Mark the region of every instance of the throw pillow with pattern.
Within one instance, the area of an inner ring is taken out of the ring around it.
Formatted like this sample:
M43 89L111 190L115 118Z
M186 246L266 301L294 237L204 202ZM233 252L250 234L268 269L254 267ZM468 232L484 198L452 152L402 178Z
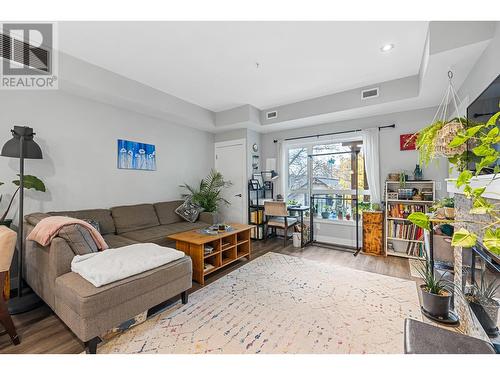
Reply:
M204 209L190 200L186 200L183 204L176 209L175 212L185 220L192 223L196 222L198 218L200 213L204 211Z

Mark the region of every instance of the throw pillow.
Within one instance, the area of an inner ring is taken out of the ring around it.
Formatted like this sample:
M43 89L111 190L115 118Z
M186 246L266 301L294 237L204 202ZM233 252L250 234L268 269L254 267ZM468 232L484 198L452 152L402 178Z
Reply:
M199 215L204 209L198 205L189 200L186 200L183 204L176 209L175 212L185 220L189 222L194 223L198 219Z
M84 219L82 220L88 223L94 227L100 234L101 232L99 222L93 219Z
M75 224L73 225L64 226L59 232L58 236L64 239L68 244L73 251L75 255L83 255L99 251L88 229L79 225Z

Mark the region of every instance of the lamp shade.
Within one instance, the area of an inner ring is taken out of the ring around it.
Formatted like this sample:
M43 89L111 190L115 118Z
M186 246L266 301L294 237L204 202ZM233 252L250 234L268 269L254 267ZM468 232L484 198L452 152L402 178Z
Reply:
M34 136L33 129L29 127L14 126L14 130L11 130L13 138L6 142L2 147L1 156L17 158L21 158L20 151L20 147L21 137L24 137L23 152L23 157L27 159L41 159L43 158L41 149L37 143L33 139Z

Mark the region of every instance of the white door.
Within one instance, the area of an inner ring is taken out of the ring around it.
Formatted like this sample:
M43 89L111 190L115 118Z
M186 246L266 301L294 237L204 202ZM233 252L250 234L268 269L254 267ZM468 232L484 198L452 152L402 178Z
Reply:
M230 202L229 206L223 204L219 209L221 220L227 223L246 223L246 139L215 143L215 169L223 175L224 179L232 182L232 186L224 190L223 197Z

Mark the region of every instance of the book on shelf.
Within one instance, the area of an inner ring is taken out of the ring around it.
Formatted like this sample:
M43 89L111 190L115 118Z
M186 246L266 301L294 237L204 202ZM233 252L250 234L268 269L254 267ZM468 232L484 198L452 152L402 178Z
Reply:
M263 229L260 225L260 227L255 227L251 228L251 238L256 239L261 239L263 236Z
M421 257L424 257L423 250L423 245L422 243L414 242L409 242L407 246L406 251L407 255L423 258Z
M204 271L208 271L214 268L215 266L211 264L207 263L205 263L204 266Z
M418 227L414 224L408 223L400 223L394 220L390 220L388 223L388 237L409 240L414 240L423 241L423 229Z
M210 245L205 244L204 249L204 255L207 255L212 253L214 249L214 247Z
M407 218L409 214L416 212L425 212L425 206L420 204L409 204L403 203L405 204L398 203L400 204L395 204L389 203L388 206L388 211L389 215L388 216L392 218Z
M250 212L250 219L251 223L256 224L261 224L263 221L263 210L255 210Z

